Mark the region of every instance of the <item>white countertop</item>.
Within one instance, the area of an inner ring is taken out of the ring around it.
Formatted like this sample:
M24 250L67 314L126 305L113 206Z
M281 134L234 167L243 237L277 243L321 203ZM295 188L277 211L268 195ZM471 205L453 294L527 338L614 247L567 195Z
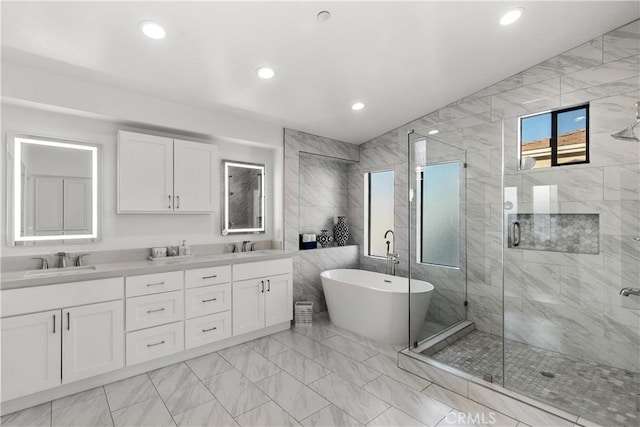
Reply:
M281 250L261 250L251 252L229 253L214 255L195 255L190 258L173 259L169 257L165 260L140 260L125 262L94 264L95 269L85 270L69 268L70 269L28 270L33 275L25 275L26 271L17 271L2 273L0 283L0 290L6 290L37 286L42 286L115 277L146 274L231 264L238 264L256 261L263 261L291 257L294 253ZM39 273L51 273L51 276L38 276ZM68 274L53 275L64 271L70 273Z

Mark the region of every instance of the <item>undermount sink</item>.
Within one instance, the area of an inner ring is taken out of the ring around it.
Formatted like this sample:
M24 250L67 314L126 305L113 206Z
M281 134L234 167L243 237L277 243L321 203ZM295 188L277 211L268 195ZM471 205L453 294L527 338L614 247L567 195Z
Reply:
M26 271L24 274L24 277L30 277L34 278L39 277L46 277L63 276L84 273L97 270L96 266L92 265L85 266L71 267L61 268L33 270Z

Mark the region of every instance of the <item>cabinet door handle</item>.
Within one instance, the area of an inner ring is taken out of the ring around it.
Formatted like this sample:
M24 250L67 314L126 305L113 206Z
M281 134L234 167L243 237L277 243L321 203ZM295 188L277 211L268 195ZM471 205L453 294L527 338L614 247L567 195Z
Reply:
M215 330L218 328L216 327L211 327L213 328L203 329L202 330L203 333Z
M163 280L162 282L152 283L146 284L147 287L163 285L166 283Z
M70 312L67 312L67 329L69 332L70 328Z
M270 292L270 280L267 280L268 287L267 291Z
M147 310L147 312L148 314L156 312L160 312L165 310L164 306L163 308L156 309L152 310Z
M208 279L217 278L217 275L212 275L210 276L203 276L202 278L203 280Z
M264 281L261 281L261 293L264 293L264 289L265 289L264 285Z
M212 299L208 299L202 300L202 303L211 302L211 301L215 301L218 299L216 298L210 298Z
M172 196L170 195L168 195L168 201L169 199L168 208L171 209L172 207Z
M147 344L147 347L153 347L155 346L164 344L165 342L163 339L162 341L157 343L151 344Z
M180 200L179 195L174 196L176 197L176 209L179 209L180 207Z
M53 334L57 333L56 332L56 316L54 313L53 318Z

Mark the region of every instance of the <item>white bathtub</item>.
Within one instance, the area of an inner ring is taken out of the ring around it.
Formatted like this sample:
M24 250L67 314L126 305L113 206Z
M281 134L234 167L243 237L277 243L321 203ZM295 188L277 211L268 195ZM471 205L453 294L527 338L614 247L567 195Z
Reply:
M322 285L331 321L339 327L380 342L395 344L407 344L409 340L408 295L408 279L369 271L350 269L338 269L321 272ZM412 325L411 336L417 336L423 325L434 287L430 283L411 279L411 307Z

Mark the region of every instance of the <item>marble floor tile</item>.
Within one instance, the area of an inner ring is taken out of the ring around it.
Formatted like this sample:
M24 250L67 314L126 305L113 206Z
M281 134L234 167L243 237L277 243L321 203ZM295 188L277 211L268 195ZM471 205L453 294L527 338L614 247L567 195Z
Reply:
M194 385L199 382L198 378L188 366L184 363L180 363L169 370L163 371L164 375L157 374L152 377L152 381L161 396L165 399L175 391L176 389Z
M220 356L227 360L231 365L239 371L251 381L255 382L280 372L280 369L270 361L258 353L252 350L246 345L243 344L226 349L219 352Z
M332 404L301 421L301 424L306 427L361 427L362 424Z
M201 380L207 378L220 374L233 369L233 366L216 353L212 353L189 360L185 362L189 367Z
M222 427L234 427L238 425L228 412L224 408L220 403L214 400L191 409L175 416L174 419L178 427L205 427L209 426Z
M295 420L274 402L271 401L243 414L236 418L236 419L240 426L245 427L275 427L300 426Z
M175 424L170 414L162 401L159 397L131 405L119 410L113 412L112 414L115 427L148 426L159 427L169 426L174 427Z
M389 408L389 409L369 423L368 422L367 427L387 427L391 426L398 427L415 427L413 426L421 427L425 425L394 407Z
M256 385L282 408L296 419L301 420L329 405L330 403L315 392L285 372L281 372L263 380L256 382Z
M364 389L410 416L428 425L433 426L435 425L450 412L452 408L438 401L412 389L401 383L386 376L382 375L365 386Z
M174 374L174 371L184 371L184 362L180 362L175 364L174 364L148 372L149 376L152 381L157 377L166 376L170 374Z
M66 407L74 405L85 401L94 399L97 397L104 396L104 391L103 387L97 387L92 389L78 393L52 401L52 411L55 411L63 409Z
M0 419L0 425L8 427L51 427L51 415L52 409L51 401L43 404L32 407L26 409L2 416Z
M296 333L279 333L272 336L277 339L294 350L309 358L314 358L323 353L330 351L329 348L307 337L307 336Z
M96 427L109 426L113 426L113 423L106 396L102 387L99 386L100 394L95 392L91 398L82 400L51 412L52 427L61 426L79 426L86 427L91 426Z
M340 335L336 335L332 337L322 341L322 344L349 357L357 361L361 362L374 356L377 355L377 352L369 348L348 339Z
M359 387L345 380L336 374L331 374L316 381L309 385L313 390L360 422L365 424L371 421L391 406Z
M175 416L176 415L214 399L214 398L210 391L199 381L194 384L190 384L173 390L168 396L162 396L165 403L171 414Z
M273 338L269 337L264 337L246 343L246 345L263 356L268 358L279 353L289 350L289 347L285 345L281 342Z
M238 371L234 369L207 379L205 381L206 386L232 416L237 416L269 401L269 397L245 377Z
M320 378L330 374L332 372L316 362L293 350L287 351L268 358L280 368L305 384L308 384Z
M321 341L336 335L336 331L319 325L315 325L296 325L291 329L295 332L306 336L312 339L317 341Z
M430 384L430 382L401 369L397 365L397 360L389 357L383 354L380 354L363 362L363 364L404 384L418 391L422 390Z
M339 375L343 378L359 386L363 386L365 384L378 377L381 373L368 367L363 364L335 351L331 351L323 354L314 359L314 361Z
M151 399L158 396L156 389L150 380L147 374L142 374L137 376L109 384L104 386L110 409L112 412L127 406L140 402Z

